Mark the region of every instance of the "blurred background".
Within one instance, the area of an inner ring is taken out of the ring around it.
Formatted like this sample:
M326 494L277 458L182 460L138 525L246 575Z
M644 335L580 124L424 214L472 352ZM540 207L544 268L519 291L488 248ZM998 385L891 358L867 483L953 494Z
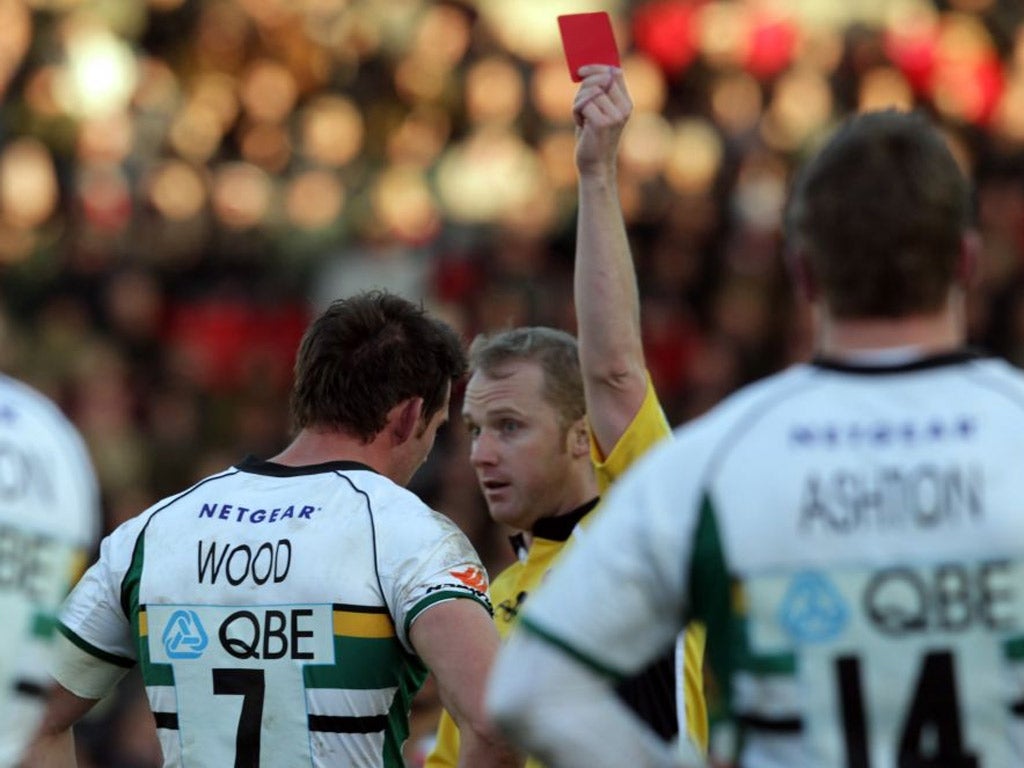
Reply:
M636 111L622 140L620 183L642 293L644 337L649 366L671 422L697 415L738 386L809 354L807 316L794 305L779 252L780 217L791 170L836 121L852 111L891 105L922 108L937 117L976 188L978 224L984 239L983 274L969 301L972 341L1024 366L1024 3L1018 0L110 0L0 0L0 368L37 386L64 406L88 441L103 487L106 531L156 500L251 453L269 457L288 441L287 398L295 346L309 317L332 298L370 287L386 287L427 303L467 336L520 323L575 326L571 301L575 207L573 94L558 36L556 14L606 9L612 17ZM466 457L469 450L456 418L413 485L468 532L493 573L511 561L504 532L489 522ZM82 766L145 768L161 764L138 680L133 678L79 730ZM433 727L437 706L429 685L418 703L408 760L417 766Z

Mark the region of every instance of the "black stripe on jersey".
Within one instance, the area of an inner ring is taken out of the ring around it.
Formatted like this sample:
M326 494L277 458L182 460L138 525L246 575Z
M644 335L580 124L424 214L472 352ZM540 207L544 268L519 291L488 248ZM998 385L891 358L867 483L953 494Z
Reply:
M31 680L21 679L16 682L14 688L17 694L29 697L42 698L46 697L46 687L42 684Z
M336 460L310 465L292 466L284 465L259 459L255 456L249 455L236 465L237 469L249 473L277 477L297 477L327 473L334 473L350 471L367 471L378 474L374 469L364 463L348 460Z
M395 614L388 603L387 593L384 588L380 573L376 525L372 501L368 492L357 486L350 476L337 471L335 475L345 482L353 492L363 496L370 528L372 556L374 565L374 575L381 598L384 603L391 622L395 628L396 636L399 632L395 623Z
M1015 717L1024 718L1024 699L1023 699L1011 705L1011 711Z
M803 721L800 717L780 718L767 717L754 714L740 714L737 718L738 724L751 730L764 731L774 733L800 733L803 729Z
M314 715L310 714L308 718L309 730L315 732L359 734L365 734L385 731L387 724L387 715L361 716L340 716Z
M173 712L153 712L157 729L179 730L178 714Z
M675 648L672 647L648 667L636 675L621 681L616 687L616 692L621 700L625 703L665 740L670 740L678 735L679 727L677 706L675 692Z

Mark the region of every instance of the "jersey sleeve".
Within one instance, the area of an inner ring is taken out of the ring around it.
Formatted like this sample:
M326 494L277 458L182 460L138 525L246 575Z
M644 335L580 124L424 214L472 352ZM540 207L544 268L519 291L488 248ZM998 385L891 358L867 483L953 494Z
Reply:
M101 542L99 558L86 572L64 602L59 616L58 629L79 653L61 652L53 671L54 677L68 690L88 698L98 698L105 692L92 685L88 692L82 693L85 668L91 667L107 672L97 672L95 679L111 685L128 669L136 664L137 652L129 619L125 614L121 600L121 584L130 567L135 544L144 524L144 518L140 516L124 523Z
M595 440L591 437L591 458L602 494L654 446L671 435L671 429L649 375L645 397L634 419L607 457L603 457ZM680 731L685 733L701 750L706 752L708 736L707 711L703 681L703 667L705 628L700 623L691 622L677 642L675 677L678 689L676 696Z
M390 607L393 612L399 640L408 651L415 653L409 640L409 630L418 616L433 605L453 599L473 599L492 614L487 574L478 555L465 535L455 524L438 513L425 507L409 514L390 531L392 535L378 540L379 574Z
M549 575L547 582L527 601L521 624L595 669L618 678L635 674L672 643L685 623L690 541L696 522L696 504L687 504L696 494L678 470L680 463L676 440L655 448L611 489L596 520L568 551Z

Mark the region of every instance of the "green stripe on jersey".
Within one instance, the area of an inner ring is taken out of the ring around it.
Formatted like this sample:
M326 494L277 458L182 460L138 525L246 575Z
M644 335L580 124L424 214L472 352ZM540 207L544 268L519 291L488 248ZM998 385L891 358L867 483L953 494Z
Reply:
M425 666L417 659L407 656L409 663L403 668L396 693L388 712L388 727L386 731L383 753L384 768L406 768L402 752L402 747L409 735L409 713L414 698L421 688L428 674Z
M146 685L159 686L175 686L174 674L172 665L152 662L150 656L148 630L148 619L144 607L140 606L139 596L144 557L144 529L138 537L130 565L122 582L121 589L121 601L125 614L129 617L132 633L136 640L137 650L142 677Z
M707 629L708 642L705 651L715 684L707 688L709 712L719 717L729 710L730 698L730 682L737 657L746 655L746 623L734 621L737 594L726 563L714 505L710 496L706 492L701 501L699 516L693 543L690 564L689 595L690 612L687 618L703 621Z
M173 668L172 664L158 663L153 663L150 656L148 632L148 618L146 610L142 609L133 615L133 630L136 634L139 656L139 661L144 682L148 685L161 686L171 686L175 684Z
M125 668L131 668L136 664L135 660L109 653L94 646L79 636L72 630L58 621L56 628L63 635L71 642L85 652L111 664Z
M1004 653L1008 660L1015 661L1024 661L1024 636L1019 636L1011 639L1004 642Z
M31 625L31 634L33 637L45 639L52 637L56 629L57 621L56 617L50 613L41 611L34 614Z
M370 638L334 636L335 657L338 661L334 664L307 664L302 671L307 688L358 689L362 690L386 688L400 685L409 664L421 665L406 653L395 638Z
M586 653L581 651L561 638L547 631L535 623L527 616L521 616L517 626L522 627L552 645L560 649L586 666L599 673L616 680L621 680L624 675Z
M792 676L796 674L797 668L796 656L791 653L778 653L780 654L764 655L748 654L744 660L742 665L745 670L756 675L783 675Z
M493 614L487 601L465 590L447 590L433 593L416 604L407 612L404 625L405 634L407 639L413 621L427 608L439 602L455 599L471 599L477 602L487 610L489 615Z

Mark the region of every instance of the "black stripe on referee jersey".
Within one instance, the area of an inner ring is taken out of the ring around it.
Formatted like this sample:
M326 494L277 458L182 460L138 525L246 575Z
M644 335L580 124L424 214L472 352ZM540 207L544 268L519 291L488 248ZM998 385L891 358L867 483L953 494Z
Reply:
M17 694L29 697L42 698L46 697L46 687L42 684L31 680L21 679L16 682L14 687Z
M153 712L154 717L157 729L179 730L179 725L177 713L171 712Z
M340 716L314 715L308 715L309 731L318 732L360 734L366 734L384 731L387 724L387 715L361 716Z
M751 714L740 714L737 718L740 725L749 729L774 733L800 733L803 729L803 721L800 717L780 718L774 718Z
M1011 712L1015 717L1024 718L1024 698L1023 700L1018 701L1011 705Z

